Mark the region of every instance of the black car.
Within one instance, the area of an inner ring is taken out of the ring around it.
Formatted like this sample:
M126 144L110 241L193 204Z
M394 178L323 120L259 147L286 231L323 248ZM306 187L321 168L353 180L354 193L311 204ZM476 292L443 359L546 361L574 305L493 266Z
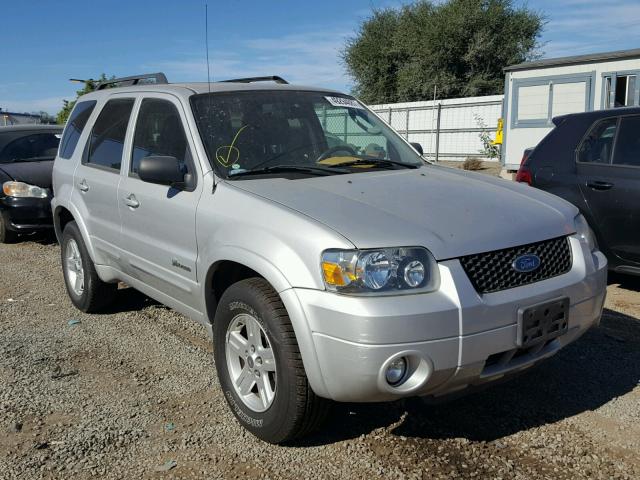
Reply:
M640 108L634 107L589 112L558 117L553 120L555 127L533 150L526 151L516 179L564 198L578 207L593 228L601 250L607 255L610 268L616 271L640 275Z
M63 127L52 125L15 125L17 126L0 127L0 184L2 188L0 192L0 243L7 243L17 240L18 234L31 233L38 230L52 228L53 224L50 203L52 196L52 169Z

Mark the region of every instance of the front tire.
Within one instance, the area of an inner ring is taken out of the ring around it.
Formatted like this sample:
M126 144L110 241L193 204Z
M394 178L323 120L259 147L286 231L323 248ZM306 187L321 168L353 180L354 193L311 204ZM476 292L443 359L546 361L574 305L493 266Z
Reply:
M90 257L81 234L75 222L68 222L65 227L62 235L61 248L61 257L65 283L69 297L76 308L87 313L92 313L100 311L114 300L118 284L111 284L103 282L98 276L93 262Z
M293 328L285 308L279 296L265 280L260 278L251 278L239 282L229 287L223 294L218 306L213 327L214 355L219 380L226 399L232 411L240 423L257 437L270 443L281 444L301 437L309 433L320 424L328 412L329 401L316 396L310 387L304 368Z

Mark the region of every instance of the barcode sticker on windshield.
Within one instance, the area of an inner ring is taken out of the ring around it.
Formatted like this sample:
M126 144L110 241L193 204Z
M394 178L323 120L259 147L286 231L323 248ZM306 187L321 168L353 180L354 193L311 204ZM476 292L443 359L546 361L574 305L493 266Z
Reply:
M332 105L338 107L364 109L364 107L356 100L352 98L338 97L325 96L325 99Z

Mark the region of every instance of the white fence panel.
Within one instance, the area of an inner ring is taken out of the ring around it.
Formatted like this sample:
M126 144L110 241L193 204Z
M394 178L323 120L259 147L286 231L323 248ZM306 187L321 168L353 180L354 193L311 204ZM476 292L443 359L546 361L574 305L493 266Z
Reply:
M427 158L442 160L463 160L467 157L474 156L480 157L483 146L479 136L482 131L480 122L484 122L486 130L493 136L502 113L503 94L494 96L472 97L430 101L374 105L369 106L399 133L410 141L420 143Z

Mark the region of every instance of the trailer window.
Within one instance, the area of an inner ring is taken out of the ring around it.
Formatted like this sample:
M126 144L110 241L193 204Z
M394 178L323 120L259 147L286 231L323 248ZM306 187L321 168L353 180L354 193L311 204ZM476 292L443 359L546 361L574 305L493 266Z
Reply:
M604 95L603 102L604 108L617 108L638 105L638 75L634 74L622 75L611 74L613 75L604 77Z
M518 105L518 121L537 120L541 119L546 121L549 116L549 100L550 88L548 83L543 85L524 86L519 88Z
M511 128L524 128L528 127L539 128L553 127L552 118L566 114L584 112L593 108L592 103L591 87L593 83L593 77L589 74L574 74L570 75L561 75L516 79L512 81L513 86L511 124Z

